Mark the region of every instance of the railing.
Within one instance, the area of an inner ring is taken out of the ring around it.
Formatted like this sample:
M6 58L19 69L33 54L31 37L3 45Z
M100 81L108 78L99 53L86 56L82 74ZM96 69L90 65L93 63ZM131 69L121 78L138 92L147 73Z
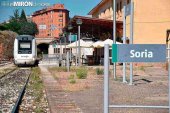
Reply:
M59 55L61 54L43 54L43 60L52 59L54 59L59 60L61 56Z

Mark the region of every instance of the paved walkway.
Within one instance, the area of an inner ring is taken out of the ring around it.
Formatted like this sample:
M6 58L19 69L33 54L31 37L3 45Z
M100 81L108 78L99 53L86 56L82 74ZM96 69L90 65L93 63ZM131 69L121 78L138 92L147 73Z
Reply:
M51 74L48 70L47 67L43 66L40 66L41 71L42 75L42 77L45 88L48 102L51 113L82 113L80 107L79 109L73 100L72 100L66 92L64 92L60 86L60 85Z

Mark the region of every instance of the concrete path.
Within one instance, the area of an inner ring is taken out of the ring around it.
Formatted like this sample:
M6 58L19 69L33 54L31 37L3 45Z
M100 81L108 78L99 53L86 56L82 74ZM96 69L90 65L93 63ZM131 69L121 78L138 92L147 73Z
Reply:
M48 102L51 113L82 113L80 108L78 108L74 101L73 101L67 93L68 92L64 92L64 89L63 91L60 85L57 81L51 74L48 70L47 67L43 66L40 66L41 72L42 77L46 92Z

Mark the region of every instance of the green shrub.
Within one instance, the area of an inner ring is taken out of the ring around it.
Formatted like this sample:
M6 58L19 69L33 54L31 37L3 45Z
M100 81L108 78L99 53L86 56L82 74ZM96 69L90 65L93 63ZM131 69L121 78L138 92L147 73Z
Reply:
M74 84L76 83L76 80L74 79L69 79L69 83Z
M67 72L67 68L65 67L53 67L48 69L51 71L63 72Z
M99 75L103 75L104 73L104 69L96 68L96 74Z
M74 79L74 75L72 74L71 74L68 79Z
M87 77L87 69L83 67L80 67L80 68L76 70L76 75L78 79L86 79Z
M141 66L140 69L141 71L145 71L145 70L144 66Z
M78 67L72 66L71 65L70 71L75 72L76 72L77 68Z

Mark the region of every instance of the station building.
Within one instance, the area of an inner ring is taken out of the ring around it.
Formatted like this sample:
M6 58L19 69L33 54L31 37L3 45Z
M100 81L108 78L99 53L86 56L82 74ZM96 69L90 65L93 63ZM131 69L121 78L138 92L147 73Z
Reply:
M170 10L169 3L170 5L170 0L133 0L134 4L134 43L137 44L165 44L166 42L166 32L170 27ZM101 0L101 2L94 7L88 14L93 16L91 17L93 17L101 19L113 20L113 0ZM123 6L130 3L132 1L130 0L117 0L116 9L116 20L118 21L122 21L123 17ZM130 19L131 18L127 17L127 30L126 34L129 39L130 33Z
M39 10L33 13L32 17L33 23L34 21L37 25L39 30L39 33L35 36L38 38L59 38L59 36L62 32L62 30L68 22L69 20L69 12L68 10L64 8L64 4L56 4L52 6L41 10Z
M50 45L51 42L59 39L61 34L63 34L63 28L65 27L69 20L69 12L66 8L65 10L64 4L54 4L54 5L37 11L33 13L32 17L32 21L36 23L38 28L39 32L35 37L36 37L38 47L41 52L37 53L40 54L41 54L42 51L44 54L55 53L53 52L55 48L51 46Z

